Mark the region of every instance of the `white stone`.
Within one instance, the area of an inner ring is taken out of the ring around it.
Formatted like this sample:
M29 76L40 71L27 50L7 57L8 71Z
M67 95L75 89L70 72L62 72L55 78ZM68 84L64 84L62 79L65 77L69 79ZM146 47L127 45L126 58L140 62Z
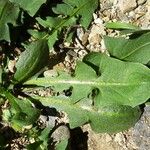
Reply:
M10 72L14 73L15 72L15 68L16 62L15 60L10 60L8 63L8 68Z
M148 0L137 0L138 5L141 5L147 1Z
M128 12L136 8L137 6L136 0L119 0L118 2L118 6L121 12L124 13Z
M44 73L44 77L54 77L58 76L58 72L55 70L46 70Z
M112 137L108 134L106 134L105 139L106 137L106 142L108 142L112 141Z

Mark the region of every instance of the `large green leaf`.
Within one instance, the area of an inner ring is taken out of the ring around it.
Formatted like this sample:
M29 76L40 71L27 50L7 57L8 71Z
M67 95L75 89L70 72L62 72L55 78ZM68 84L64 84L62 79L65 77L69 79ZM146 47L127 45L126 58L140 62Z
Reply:
M47 42L46 40L38 40L36 41L35 41L26 46L26 50L23 52L22 52L16 65L17 70L14 75L14 79L12 79L16 82L23 82L30 78L37 73L43 68L44 68L48 61L49 53Z
M16 6L11 3L7 0L0 0L0 40L5 40L10 41L10 35L9 28L8 24L12 24L15 25L16 23L16 21L18 17L19 11L19 7Z
M144 63L142 64L147 64L150 60L150 33L145 33L147 34L143 34L139 37L133 39L117 38L110 37L106 36L105 37L104 39L105 43L107 49L111 55L118 58L122 60L130 61Z
M69 123L71 128L76 128L74 127L80 126L86 123L90 123L91 126L94 131L99 132L109 132L107 133L117 132L128 129L129 128L135 124L139 118L141 113L139 108L137 107L133 108L129 106L115 105L111 105L103 107L99 107L99 109L95 109L93 105L91 103L90 105L88 104L90 100L89 99L85 99L85 103L84 104L81 102L77 102L76 104L72 104L71 100L67 98L49 97L45 98L41 97L34 97L38 100L45 106L54 107L61 111L65 111L67 114L69 119Z
M64 88L73 87L71 97L73 101L71 102L76 102L88 97L92 93L95 105L95 107L106 105L116 104L123 105L128 105L133 107L143 103L150 97L150 70L142 64L137 63L125 62L109 57L104 54L93 53L86 56L84 60L87 64L80 62L77 65L74 76L70 77L67 75L61 75L61 74L57 77L39 78L30 80L25 84L34 84L40 86L53 86L57 89ZM95 72L100 72L100 76ZM96 70L94 70L95 67L99 68ZM95 91L93 94L93 90Z
M18 5L26 11L32 16L36 15L35 14L41 6L42 4L46 2L46 0L9 0L9 1Z

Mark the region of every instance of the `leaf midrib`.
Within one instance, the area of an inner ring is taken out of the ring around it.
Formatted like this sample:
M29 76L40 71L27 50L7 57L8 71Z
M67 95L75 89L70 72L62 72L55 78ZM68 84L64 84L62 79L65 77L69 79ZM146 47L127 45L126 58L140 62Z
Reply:
M95 81L77 80L62 80L60 79L56 80L55 78L55 80L51 78L52 79L47 80L49 79L43 79L33 80L35 79L27 81L26 84L30 84L45 85L49 84L50 86L52 85L63 84L78 85L83 85L98 86L126 86L139 85L150 84L149 82L136 82L130 83L132 82L127 83L121 82L110 82L100 81L98 82L97 80Z
M39 58L37 57L36 57L34 62L31 67L30 67L26 73L24 73L24 75L18 80L20 81L24 80L26 76L26 74L30 74L31 70L33 70L33 69L36 65ZM27 66L26 65L26 67L27 67Z
M148 45L150 45L150 42L149 42L145 43L145 44L138 47L134 50L129 53L125 56L120 59L126 59L127 57L131 57L129 56L131 55L139 50L144 47Z
M0 20L2 20L3 17L3 15L5 11L5 9L7 6L8 5L8 2L6 2L1 12L1 14L0 14ZM1 21L0 21L1 22Z
M69 20L73 17L85 6L86 6L87 2L85 3L80 7L74 8L75 11L71 14L70 15L67 19L65 19L59 24L54 28L50 34L46 34L42 39L48 39L49 36L51 36L57 31L67 22L69 21L67 20Z

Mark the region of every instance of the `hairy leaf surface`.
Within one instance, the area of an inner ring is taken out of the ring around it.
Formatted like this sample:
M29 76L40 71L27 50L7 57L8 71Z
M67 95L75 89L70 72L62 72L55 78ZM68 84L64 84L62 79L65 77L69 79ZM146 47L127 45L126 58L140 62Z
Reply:
M123 105L128 105L133 107L143 103L150 97L150 70L143 65L138 63L124 62L107 56L103 54L95 53L87 55L84 59L85 63L81 62L78 63L75 72L74 76L72 77L68 75L61 74L57 77L38 78L38 79L29 80L26 84L31 84L41 86L53 86L57 89L61 90L67 88L72 87L72 96L71 94L72 102L74 103L88 97L92 94L93 96L95 107L106 105L116 104Z
M150 60L150 33L145 33L147 34L143 34L139 37L132 39L116 38L105 36L104 40L105 42L106 47L109 52L112 56L114 56L119 59L128 61L139 62L145 64L147 64Z
M80 126L86 123L90 123L91 126L94 131L99 132L105 132L109 133L122 131L127 129L134 125L137 121L139 118L141 114L140 109L137 107L133 108L129 106L115 105L110 105L103 107L103 106L98 108L100 109L95 109L92 104L88 104L90 100L88 99L84 99L85 103L84 104L81 102L77 102L76 104L72 104L71 100L70 99L54 97L45 98L41 97L34 97L38 100L45 106L54 107L61 111L65 111L67 114L69 118L69 123L71 128L76 128L74 127Z

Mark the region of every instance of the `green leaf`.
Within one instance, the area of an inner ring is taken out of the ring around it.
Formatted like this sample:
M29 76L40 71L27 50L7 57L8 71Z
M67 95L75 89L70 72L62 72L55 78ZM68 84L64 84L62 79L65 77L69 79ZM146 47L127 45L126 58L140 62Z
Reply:
M100 132L115 133L126 130L133 126L139 120L141 113L140 109L137 107L133 108L129 106L115 105L111 105L104 107L100 107L98 111L100 113L94 112L90 114L91 124L90 124L92 128L93 128L95 132Z
M0 95L2 95L6 98L7 98L10 103L11 107L10 111L11 115L11 116L9 115L10 116L9 120L12 126L15 130L20 130L24 127L32 124L36 122L38 118L40 113L39 114L39 110L36 110L38 109L32 107L32 103L27 99L25 100L21 100L15 97L9 92L3 88L0 87ZM8 118L8 112L7 111L6 117Z
M36 19L40 25L41 23L41 25L46 28L50 28L51 29L50 33L43 37L44 38L48 39L48 45L50 50L58 39L59 35L59 33L64 27L68 27L75 24L76 19L74 17L63 19L65 18L63 18L47 17L46 20L44 20L40 18L36 18Z
M36 149L37 150L45 150L40 147L42 143L42 141L37 141L33 143L32 143L28 145L27 144L27 149L30 150Z
M64 18L66 19L59 17L46 17L46 20L44 20L40 18L36 18L36 19L40 25L41 24L43 27L47 28L51 28L53 31L54 32L61 29L61 28L73 25L74 24L75 24L76 19L74 17L68 18Z
M48 45L49 49L52 49L55 43L58 39L57 31L56 31L48 37Z
M38 136L35 142L28 145L27 144L27 149L30 150L36 149L37 150L43 150L47 149L50 137L49 139L49 135L50 133L52 129L53 128L47 127L45 129L41 131L42 132L37 135Z
M61 143L56 144L55 150L66 150L67 148L68 143L68 139L65 139L60 142Z
M10 24L15 25L19 14L19 7L18 7L11 3L7 0L0 0L0 40L5 40L10 42L10 36L9 25L7 24Z
M21 54L18 61L17 62L16 66L17 70L14 75L14 79L12 79L16 82L23 82L27 80L37 73L43 68L44 68L47 63L49 56L49 51L48 47L47 42L46 40L38 40L36 41L35 41L26 46L26 50L23 52Z
M57 97L49 97L45 98L41 97L34 97L38 100L45 106L54 107L61 111L63 111L67 113L69 120L70 127L73 128L80 126L86 123L89 123L94 131L99 132L103 132L112 133L122 131L127 129L134 125L138 120L141 114L140 109L137 107L133 108L129 106L115 105L110 105L103 107L103 106L98 108L100 109L95 109L93 105L92 104L88 104L90 100L85 98L85 102L84 105L81 101L74 104L73 105L70 99L61 98Z
M46 2L46 0L9 0L9 1L18 5L22 8L30 14L28 15L34 16L41 6L42 4Z
M142 29L139 27L135 25L130 24L130 23L121 22L117 21L119 22L112 22L106 23L105 27L108 28L116 30L120 30L120 33L123 34L132 34L137 35L149 32L150 30L148 29Z
M92 93L94 99L95 107L111 105L115 104L122 105L128 105L134 107L145 102L150 96L150 70L142 64L129 62L125 62L109 57L104 54L95 53L91 53L84 58L84 61L87 63L79 62L77 65L74 76L72 77L68 75L60 75L56 77L39 78L27 81L26 84L32 85L43 86L54 86L56 90L64 88L65 89L72 87L72 93L71 97L73 103L80 101L85 98L88 98ZM94 70L95 67L99 68L96 70ZM99 71L100 75L96 72ZM93 94L93 90L96 91Z
M133 29L129 29L120 31L121 33L122 34L130 34L130 36L137 36L138 37L140 35L150 32L150 30L148 29L135 29L137 30Z
M63 2L65 3L61 4L57 4L57 6L52 8L52 9L54 13L63 15L67 16L73 13L74 11L74 6L69 4L68 2L68 4L64 2L67 2L64 0Z
M97 0L63 0L64 4L58 4L56 8L53 8L53 11L58 14L61 14L69 16L78 15L81 17L80 22L83 27L88 28L89 25L91 21L93 16L92 16L95 10L97 9L99 1ZM74 12L73 10L74 7Z
M36 122L39 117L40 113L38 109L37 111L37 109L32 107L32 105L30 101L26 99L27 100L19 100L18 98L17 103L21 110L19 113L17 110L16 114L14 114L11 120L11 123L14 129L15 128L17 130L19 130L26 126L32 125L32 124Z
M46 36L47 33L43 31L42 33L42 31L34 30L30 29L29 31L28 29L28 32L33 38L38 40L41 39Z
M105 27L108 28L118 30L128 30L126 29L131 30L137 30L141 29L137 26L133 25L129 23L121 22L109 22L111 23L106 23Z
M132 39L116 38L105 36L104 40L105 42L106 47L110 54L115 57L119 59L128 61L139 62L145 64L147 64L150 60L150 33L145 33L147 34L143 34L139 37Z
M0 95L0 106L4 104L5 101L4 98L3 99ZM1 112L0 110L0 114L1 116Z
M79 21L83 27L88 28L89 25L92 19L92 15L95 10L98 6L98 0L77 0L69 1L71 0L64 0L63 3L64 4L57 4L57 6L53 8L54 13L55 13L61 16L55 17L46 17L46 20L44 20L40 18L36 18L39 24L46 28L49 28L49 32L46 37L42 37L48 39L48 44L50 49L51 49L59 36L60 36L59 33L63 28L68 27L74 25L79 17L80 17Z

